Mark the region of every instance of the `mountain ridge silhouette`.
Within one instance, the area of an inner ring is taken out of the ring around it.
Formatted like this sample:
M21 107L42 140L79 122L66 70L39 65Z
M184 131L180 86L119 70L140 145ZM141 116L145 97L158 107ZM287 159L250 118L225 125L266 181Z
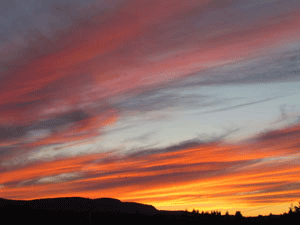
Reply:
M151 224L165 224L178 222L190 224L209 223L228 223L232 225L239 224L274 224L275 222L284 223L292 223L300 220L300 203L287 213L276 215L249 217L245 217L238 211L233 215L221 215L221 212L216 211L206 212L195 210L191 212L185 211L177 211L157 210L154 206L140 203L123 201L112 198L101 198L93 199L78 197L62 197L58 198L50 198L27 200L13 200L0 198L0 215L3 221L9 221L10 224L19 224L27 222L31 224L40 224L44 222L59 224L100 224L106 221L113 223L127 223L127 222L139 224L147 222Z
M151 215L159 212L154 206L140 203L130 202L123 202L117 199L111 198L101 198L93 199L78 197L60 197L58 198L48 198L28 200L12 200L8 199L0 198L0 208L16 206L17 207L26 207L33 210L63 211L82 212L89 212L87 211L106 213L123 213L127 214L136 213L148 215Z

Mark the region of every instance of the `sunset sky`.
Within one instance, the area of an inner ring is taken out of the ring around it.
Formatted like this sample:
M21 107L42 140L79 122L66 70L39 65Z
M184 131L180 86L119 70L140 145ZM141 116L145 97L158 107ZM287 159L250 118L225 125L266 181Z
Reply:
M172 0L87 0L83 1L65 0L4 0L0 7L0 198L17 199L29 199L68 196L78 196L92 198L109 197L149 204L163 210L219 210L233 214L238 210L244 215L274 214L286 212L291 205L300 200L300 0Z

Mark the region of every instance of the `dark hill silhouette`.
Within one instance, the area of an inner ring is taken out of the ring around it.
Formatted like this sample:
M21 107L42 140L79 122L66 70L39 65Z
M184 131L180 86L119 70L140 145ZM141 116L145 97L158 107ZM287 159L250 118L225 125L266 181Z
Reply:
M252 217L245 217L239 212L234 215L222 215L217 211L199 213L199 211L193 210L192 212L184 211L171 211L157 210L154 206L131 202L123 202L117 199L107 198L92 199L76 197L66 197L64 198L54 198L30 200L14 200L0 199L0 214L2 221L6 221L10 224L22 224L26 223L33 224L41 224L45 222L59 224L99 224L108 222L111 223L137 223L141 224L146 222L160 224L176 223L193 224L223 223L236 224L273 224L277 222L282 223L293 223L300 220L300 205L290 209L290 211L281 215L275 215Z
M151 215L159 212L154 206L139 203L127 202L122 202L119 200L111 198L106 198L92 199L76 197L66 197L64 198L51 198L31 200L14 200L0 199L0 208L7 207L25 207L28 209L36 210L57 211L83 212L116 213L131 214L129 213Z

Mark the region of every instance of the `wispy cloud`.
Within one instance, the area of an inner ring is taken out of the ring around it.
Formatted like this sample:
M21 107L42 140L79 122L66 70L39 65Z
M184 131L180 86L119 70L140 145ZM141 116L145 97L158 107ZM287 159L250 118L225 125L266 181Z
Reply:
M276 82L299 79L299 1L234 1L228 0L178 1L134 0L62 2L16 0L1 7L0 64L0 188L1 197L16 198L27 198L72 195L92 197L111 196L157 204L164 208L168 203L191 201L198 198L217 201L222 195L227 202L243 199L249 203L276 199L275 193L288 201L300 195L296 186L299 178L297 149L299 137L299 125L262 134L251 142L233 145L223 143L219 140L203 141L189 139L176 145L151 149L137 149L131 154L119 153L114 149L106 150L89 145L91 138L100 137L107 126L144 114L158 112L157 121L166 121L174 112L200 109L210 113L224 111L277 100L282 95L268 96L227 106L228 98L201 91L202 87L212 85L239 85ZM146 130L134 136L123 138L125 142L143 141L155 134ZM135 126L140 121L123 126ZM120 127L108 131L116 132Z
M221 112L222 111L230 110L242 107L245 107L251 105L258 104L270 101L275 100L284 96L275 96L277 97L272 97L256 101L253 101L245 103L235 105L221 108L203 112L204 114L207 113Z
M275 10L269 10L267 15L253 9L260 8L269 8L271 3L253 5L230 1L223 3L219 1L191 1L187 4L177 1L171 5L167 2L145 1L132 1L105 3L91 2L87 4L81 3L81 11L75 3L45 4L36 7L29 2L25 4L29 11L23 14L26 19L34 19L36 27L26 24L26 31L14 25L19 32L16 39L9 38L4 40L2 48L1 67L2 71L0 88L1 133L2 139L16 139L37 131L34 127L42 126L54 136L60 136L59 129L51 129L55 126L62 127L68 123L68 127L74 127L73 133L79 131L93 131L89 121L96 120L114 111L114 119L120 110L127 110L134 107L136 111L146 110L147 106L141 105L138 101L122 102L115 108L109 103L111 98L129 91L138 100L139 96L145 97L141 88L148 88L186 76L193 72L229 61L250 58L257 55L256 51L248 51L260 47L265 41L265 36L269 35L268 42L276 42L283 39L281 35L283 31L292 38L296 37L297 17L298 13L294 10L290 9L284 20L275 19L281 14ZM257 28L255 20L250 20L245 14L244 21L247 26L242 29L229 18L238 16L240 12L244 12L243 7L250 9L266 21ZM149 107L164 107L178 102L176 95L152 98L148 95ZM230 75L215 77L216 83L239 82L264 77L260 73L253 75L243 75L242 81ZM297 77L296 65L297 55L295 59L285 62L283 66ZM61 26L53 26L54 21L66 18ZM205 20L205 26L202 17L213 18L213 25L209 26L209 20ZM226 12L223 16L213 16L221 9ZM51 18L46 20L41 17L45 13ZM197 78L203 78L206 74L198 73ZM17 34L7 32L7 36L11 37ZM285 8L297 3L289 2ZM76 113L84 116L78 120ZM161 102L164 98L168 98L168 102ZM222 27L227 32L219 32ZM232 17L224 15L228 12ZM66 119L74 114L74 118ZM273 70L272 77L276 76Z
M109 196L150 203L165 209L172 201L181 201L182 207L188 207L192 199L202 199L216 203L221 199L231 204L237 201L243 200L244 204L269 203L280 201L293 201L299 197L299 156L298 152L299 138L299 125L280 130L270 131L261 135L249 142L236 144L227 144L220 142L188 142L162 149L146 150L140 153L122 156L117 153L93 154L60 159L55 161L42 161L16 168L10 171L1 171L1 196L11 198L30 198L68 195L72 197L76 195L94 197Z

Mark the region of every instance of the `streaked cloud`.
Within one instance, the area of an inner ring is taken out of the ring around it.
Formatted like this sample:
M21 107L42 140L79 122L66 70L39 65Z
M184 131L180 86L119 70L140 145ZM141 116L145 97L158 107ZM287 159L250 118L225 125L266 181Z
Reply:
M164 149L151 149L131 155L122 155L118 153L96 154L77 156L70 158L64 158L54 161L42 161L9 171L1 171L1 195L5 197L22 198L29 198L73 195L98 197L105 196L113 196L125 199L153 204L163 209L167 209L172 202L177 202L179 207L189 207L194 201L198 201L198 208L208 201L216 204L221 199L234 207L238 207L235 202L243 201L244 206L254 204L272 204L279 201L293 201L299 198L299 154L298 150L299 140L299 125L280 130L270 131L246 143L230 144L219 142L208 142L204 143L188 142Z
M269 0L261 1L236 0L168 1L147 0L79 1L42 1L16 0L12 2L6 1L0 11L0 127L0 197L21 199L26 198L61 196L112 197L149 203L162 208L170 206L211 208L214 203L225 209L233 204L237 208L283 201L292 201L299 197L298 143L299 137L298 83L300 74L299 67L300 6L298 1ZM239 132L244 142L229 143L224 140L225 136ZM251 137L244 135L243 131L252 129L251 124L259 126ZM224 135L219 135L226 124L231 126ZM258 111L263 104L265 111L258 116ZM291 113L287 110L293 105L295 110ZM256 85L267 85L261 89Z

